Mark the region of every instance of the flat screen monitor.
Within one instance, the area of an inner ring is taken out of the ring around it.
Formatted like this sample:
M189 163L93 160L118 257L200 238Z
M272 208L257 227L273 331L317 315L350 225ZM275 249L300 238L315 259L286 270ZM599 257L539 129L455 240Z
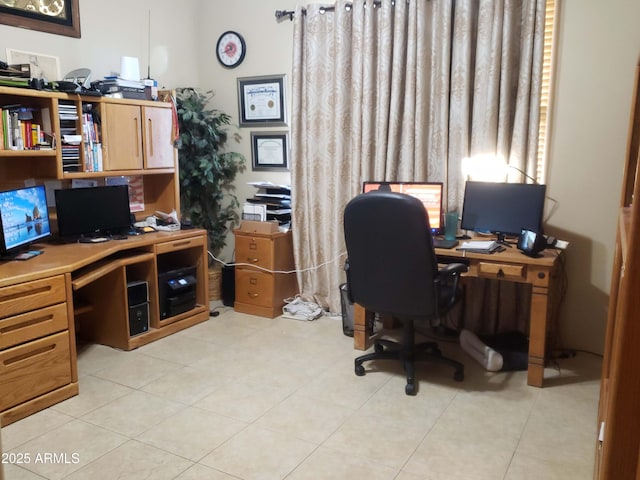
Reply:
M71 237L101 235L123 234L129 230L131 223L128 189L128 185L115 185L84 188L75 188L56 190L55 195L58 228L58 232L61 237Z
M0 216L1 220L0 237L0 254L6 255L16 251L23 247L45 238L51 235L45 187L40 185L31 187L23 188L0 192Z
M524 229L542 233L543 214L546 190L546 186L538 184L505 183L466 181L461 222L462 230L496 234L500 237L509 236L517 236Z
M389 190L410 195L420 200L423 204L427 212L430 226L433 233L438 234L442 233L442 216L443 186L443 182L394 182L372 181L365 181L363 184L363 193L375 190Z

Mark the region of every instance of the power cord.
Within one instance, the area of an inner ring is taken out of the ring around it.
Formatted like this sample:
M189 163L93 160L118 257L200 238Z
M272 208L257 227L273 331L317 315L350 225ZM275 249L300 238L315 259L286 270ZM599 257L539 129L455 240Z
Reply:
M302 269L286 270L273 270L262 267L254 264L248 263L235 262L227 263L221 260L216 257L208 250L208 254L211 258L213 260L227 267L232 266L249 266L254 268L260 270L270 273L286 274L297 273L301 273L309 271L316 270L334 262L339 260L341 257L346 256L346 251L341 252L335 257L329 260L318 265Z

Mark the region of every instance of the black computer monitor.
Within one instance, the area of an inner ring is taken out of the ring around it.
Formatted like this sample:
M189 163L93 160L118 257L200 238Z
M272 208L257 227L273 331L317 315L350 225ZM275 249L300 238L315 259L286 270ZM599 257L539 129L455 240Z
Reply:
M431 230L435 234L441 234L443 229L442 220L443 186L443 182L395 182L373 181L365 181L363 184L363 193L376 190L387 190L407 194L419 199L423 204L427 212Z
M31 187L17 189L0 192L0 254L4 256L12 253L35 242L46 238L51 235L45 186L40 185Z
M538 184L505 183L466 181L461 221L461 228L465 230L486 233L495 233L501 239L505 236L517 236L524 229L542 233L543 229L542 223L546 190L546 186Z
M58 232L61 237L123 234L128 231L131 225L131 220L128 189L128 185L115 185L84 188L75 188L56 190L55 195L58 226Z

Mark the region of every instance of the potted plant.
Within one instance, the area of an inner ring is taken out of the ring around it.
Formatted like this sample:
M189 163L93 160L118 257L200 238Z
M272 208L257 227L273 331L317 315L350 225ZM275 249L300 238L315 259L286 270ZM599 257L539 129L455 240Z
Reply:
M206 229L208 236L208 246L211 253L216 256L225 245L227 232L239 221L239 202L234 192L235 188L233 184L236 174L245 169L245 159L242 154L226 150L227 141L232 139L239 143L241 135L230 130L231 118L228 114L212 108L209 104L214 95L212 91L203 92L194 88L181 88L176 90L176 100L179 134L176 146L178 151L181 207L181 216L195 227Z

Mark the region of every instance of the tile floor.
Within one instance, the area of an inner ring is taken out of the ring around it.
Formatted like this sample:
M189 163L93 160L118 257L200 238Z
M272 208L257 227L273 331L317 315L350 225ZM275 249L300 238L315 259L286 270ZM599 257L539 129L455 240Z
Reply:
M465 382L453 382L451 369L425 365L418 368L419 390L417 397L406 397L401 369L389 363L370 364L364 377L354 376L352 358L361 353L352 349L352 339L343 335L339 317L325 317L310 323L283 318L269 319L236 313L226 308L220 316L129 353L94 344L79 347L80 395L1 429L5 460L29 459L28 464L5 463L5 480L68 479L179 479L313 480L332 479L461 480L582 480L592 478L601 359L584 353L546 370L548 388L527 387L525 372L491 374L483 370L453 344L440 344L446 354L463 360L466 366Z

